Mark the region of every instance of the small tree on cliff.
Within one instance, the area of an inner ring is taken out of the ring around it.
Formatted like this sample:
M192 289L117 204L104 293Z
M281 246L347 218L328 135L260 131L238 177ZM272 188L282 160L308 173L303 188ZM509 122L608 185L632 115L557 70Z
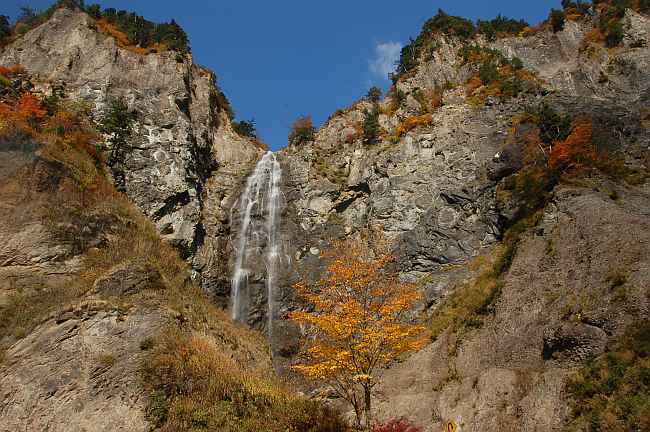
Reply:
M395 274L388 271L387 266L393 259L389 253L375 252L368 246L368 241L357 240L335 243L332 249L322 255L328 264L326 277L313 284L299 283L294 286L301 297L314 307L310 310L293 312L290 318L306 328L305 362L293 368L307 377L326 382L337 394L351 405L356 413L357 425L369 427L371 422L371 392L376 383L376 372L401 355L421 348L426 340L423 327L410 322L409 314L419 297L415 285L400 282Z
M131 150L130 141L133 131L134 116L129 110L125 101L121 98L109 99L107 107L101 119L99 126L99 130L107 136L107 141L109 144L109 155L107 163L112 170L114 175L116 188L121 191L125 191L125 165L127 157Z
M298 146L308 142L314 140L316 129L314 128L311 116L301 116L292 124L290 132L288 138L288 144L291 146Z
M10 22L8 17L4 15L0 15L0 42L5 38L11 35L11 27Z

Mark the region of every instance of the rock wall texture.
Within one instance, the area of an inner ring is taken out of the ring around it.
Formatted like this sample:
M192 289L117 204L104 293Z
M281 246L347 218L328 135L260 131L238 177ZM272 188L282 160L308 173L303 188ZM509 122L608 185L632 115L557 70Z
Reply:
M438 430L441 421L454 419L466 431L499 430L549 431L562 429L567 410L565 379L581 361L600 354L617 341L630 323L648 318L650 304L648 271L650 195L648 187L628 189L606 182L607 187L561 187L536 230L522 241L510 270L505 277L503 290L495 307L495 312L482 327L465 335L456 355L449 355L449 347L457 343L452 335L446 334L416 356L386 372L378 390L380 415L389 416L397 409L432 431ZM608 278L614 271L628 274L624 299L613 294ZM620 193L620 199L610 199L611 188Z
M423 311L433 311L449 293L473 276L466 263L500 241L514 214L497 199L497 185L515 169L500 158L516 115L543 102L562 112L592 119L601 136L624 156L627 166L647 166L650 143L646 110L650 101L649 48L650 18L628 10L623 21L625 36L622 46L608 49L598 43L586 50L583 41L592 21L568 21L563 32L542 31L533 36L504 38L491 43L479 37L470 42L443 36L437 37L434 54L421 61L416 73L395 85L405 94L405 103L392 113L390 97L380 103L380 125L390 133L403 119L422 113L415 93L444 87L443 105L432 113L432 124L412 129L394 143L385 138L370 146L362 141L359 132L369 102L362 101L333 115L317 133L314 141L281 151L286 201L283 223L289 260L284 285L279 287L279 314L299 306L289 286L301 275L317 276L324 270L318 256L333 238L348 237L365 228L380 230L395 243L401 277L421 284L424 297ZM579 186L558 188L543 220L520 245L492 317L484 327L464 337L457 355L448 354L448 345L457 343L444 336L410 359L387 370L377 393L379 418L405 415L432 432L440 429L442 420L454 419L465 431L508 429L538 431L561 430L568 411L564 385L567 377L582 360L614 344L628 323L648 318L647 219L650 203L647 180L644 186L621 185L599 177ZM516 56L540 79L542 91L505 101L494 98L478 108L468 99L464 90L447 84L465 82L475 71L458 56L460 48L470 43L497 49L508 58ZM619 266L630 272L629 295L622 304L608 291L607 274ZM297 348L288 334L298 331L287 322L273 340L277 353L292 354ZM257 316L264 316L264 292L259 292ZM577 324L565 313L576 310L584 305Z
M319 129L313 141L277 152L282 166L282 208L283 273L276 288L276 321L271 341L279 366L286 365L297 352L300 330L284 319L286 312L301 306L290 286L302 275L315 278L324 271L319 256L332 239L351 236L366 228L380 231L393 241L402 278L422 285L424 315L431 314L454 289L475 276L467 264L499 243L514 214L497 196L498 185L518 168L501 158L516 115L543 102L559 111L592 118L600 136L614 144L630 168L647 164L650 147L650 47L650 18L628 10L623 21L624 43L614 49L584 42L593 18L567 22L564 31L542 30L531 36L502 38L491 42L479 37L468 42L441 34L432 53L420 59L416 72L395 84L406 100L394 110L390 97L379 103L379 122L386 133L376 144L365 144L359 133L370 102L363 100L335 114ZM556 189L540 223L522 236L492 315L460 340L447 332L421 352L385 371L377 393L379 419L403 414L434 432L445 419L453 419L466 431L497 430L560 431L568 409L563 389L566 377L586 356L599 354L616 341L628 323L648 317L650 192L647 180L633 187L598 176ZM117 47L114 40L95 30L93 20L83 13L60 8L51 19L0 51L0 65L22 64L34 77L35 87L46 95L61 87L69 99L89 101L99 115L110 97L123 96L137 116L133 150L127 163L126 193L155 223L162 236L179 247L206 288L227 305L237 213L230 213L261 149L235 134L220 103L213 73L172 52L142 55ZM41 424L58 431L67 413L85 427L75 410L75 399L50 388L65 388L71 381L94 396L89 410L105 410L108 398L121 401L106 422L106 430L123 427L122 408L141 431L141 395L137 385L117 378L114 386L105 382L116 370L101 365L102 350L125 337L143 337L158 326L159 319L141 310L122 322L110 311L100 309L61 320L55 317L7 351L11 360L1 372L0 406L6 419L42 411L50 397L60 408L60 415L45 416ZM52 277L65 284L78 264L74 252L56 241L37 220L20 227L0 218L0 275L21 273L18 284L29 285L27 277ZM459 50L469 43L496 49L509 58L516 56L539 80L541 91L507 100L492 98L476 107L462 86L477 68L462 61ZM262 329L266 322L265 267L252 269L249 325ZM418 93L442 90L442 106L431 112L431 121L390 140L401 121L422 113ZM139 269L128 287L111 283L124 269L118 269L95 288L114 294L157 280ZM113 354L117 367L128 370L139 355L130 341ZM607 281L609 273L622 269L627 275L625 300L613 295ZM55 383L40 378L43 362L61 363ZM16 358L28 350L29 371ZM11 177L12 167L0 161L0 171ZM52 351L59 342L74 348ZM27 158L31 156L15 153L12 158Z
M449 266L465 263L486 247L498 241L511 215L497 204L495 192L499 181L510 169L498 160L515 115L545 102L559 111L592 118L608 133L608 139L621 145L629 164L643 164L649 143L647 127L643 122L650 93L648 74L650 19L628 9L624 21L625 37L622 47L607 49L596 43L591 51L584 49L582 41L593 23L589 20L568 22L563 31L554 34L549 28L529 37L510 37L488 42L480 36L469 42L442 35L436 38L436 50L423 60L412 77L398 81L396 88L404 92L406 102L393 112L390 97L380 103L380 124L390 134L402 120L421 113L421 107L415 96L419 92L450 87L449 83L463 83L476 71L460 58L459 49L471 44L497 49L507 57L517 56L540 79L542 91L535 95L527 94L505 101L489 98L485 106L478 107L470 103L462 86L443 91L443 106L433 112L431 124L408 131L396 143L384 138L374 145L364 144L359 132L369 102L363 100L333 115L317 133L314 142L281 150L280 155L283 165L286 206L283 222L290 260L287 270L287 285L294 281L297 273L318 273L317 256L331 238L347 236L363 228L378 229L394 240L400 251L400 269L406 279L414 281L428 277L432 281L424 288L426 305L431 306L455 283L459 274L439 271ZM291 308L291 290L285 286L280 289L285 308Z
M139 372L145 351L140 348L141 341L156 335L165 323L163 317L156 312L138 311L125 317L117 309L102 310L101 304L79 306L44 323L36 330L13 346L6 354L8 360L0 372L2 387L0 391L0 431L8 432L24 429L26 425L32 430L69 431L148 431L149 427L144 414L148 396L142 387Z
M136 116L135 129L126 168L126 193L155 223L165 239L179 247L187 258L194 259L194 267L199 272L206 272L205 286L215 287L224 281L219 272L212 269L227 243L215 241L216 237L227 235L228 198L262 151L251 142L240 137L232 130L212 72L193 63L191 55L181 55L172 51L143 55L118 47L114 39L97 31L95 21L83 12L60 7L50 19L0 51L0 64L7 65L21 64L32 76L36 90L46 95L62 91L69 100L89 102L99 117L111 98L122 97Z

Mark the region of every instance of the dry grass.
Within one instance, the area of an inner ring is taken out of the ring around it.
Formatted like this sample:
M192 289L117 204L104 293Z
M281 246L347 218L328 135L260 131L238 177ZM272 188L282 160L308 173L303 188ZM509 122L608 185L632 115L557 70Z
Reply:
M499 294L501 289L499 264L505 253L505 247L497 247L491 254L477 257L469 264L469 268L477 274L475 278L455 289L436 310L430 321L430 328L434 339L438 337L442 332L449 328L456 332L463 327L479 327L483 316L489 312L489 308Z
M144 370L144 379L152 395L147 413L150 421L161 431L188 431L201 430L242 432L253 431L344 431L345 427L335 414L314 402L294 396L279 380L272 378L270 371L243 367L241 362L235 360L213 339L197 333L170 332L160 339L153 350Z

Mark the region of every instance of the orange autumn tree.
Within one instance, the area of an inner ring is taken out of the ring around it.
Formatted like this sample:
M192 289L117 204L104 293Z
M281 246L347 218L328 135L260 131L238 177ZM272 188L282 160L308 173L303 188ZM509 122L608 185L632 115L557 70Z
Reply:
M338 395L352 405L356 415L357 425L369 426L371 422L371 395L373 387L377 384L376 375L377 371L402 355L420 349L426 342L425 328L412 322L410 313L420 296L415 285L398 281L398 276L387 268L394 258L381 247L382 251L373 251L366 240L337 241L322 257L327 263L327 275L315 283L299 283L294 286L299 296L314 307L305 311L294 311L289 316L306 330L305 362L294 366L295 370L309 378L326 382Z
M563 140L555 142L549 157L549 167L555 170L563 170L573 168L580 168L593 163L598 159L597 152L592 139L593 135L593 127L592 122L588 119L579 119L574 122L571 132L567 138Z

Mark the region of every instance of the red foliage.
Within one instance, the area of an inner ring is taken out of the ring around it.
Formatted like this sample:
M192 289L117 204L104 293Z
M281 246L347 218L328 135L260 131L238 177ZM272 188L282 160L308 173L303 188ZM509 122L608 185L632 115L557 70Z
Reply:
M2 75L8 78L9 77L20 74L25 72L25 70L23 66L19 65L15 65L10 67L6 67L0 66L0 75Z
M29 120L40 121L44 119L47 113L43 108L39 99L31 93L23 93L18 101L16 105L16 112L20 119Z
M378 424L373 427L372 432L422 432L422 428L414 426L408 421L404 419L392 419L387 422L382 424Z
M592 142L593 128L591 121L587 119L576 120L573 126L571 133L565 140L556 142L553 146L549 159L549 167L555 170L565 170L571 168L581 168L596 161L597 156L595 147Z

